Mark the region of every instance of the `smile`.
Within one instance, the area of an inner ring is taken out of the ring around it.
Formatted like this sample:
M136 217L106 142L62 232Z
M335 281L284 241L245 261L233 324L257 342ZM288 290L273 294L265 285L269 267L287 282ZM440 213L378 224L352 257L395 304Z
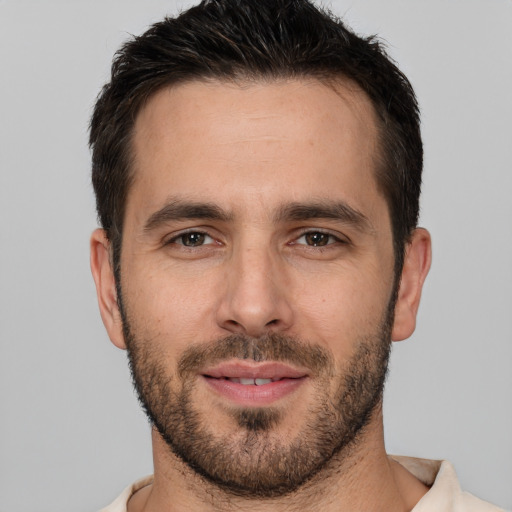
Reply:
M281 379L275 379L277 380L272 379L256 378L255 379L249 378L225 378L231 382L232 382L244 385L253 385L260 386L268 384L272 382L275 382Z
M222 398L240 405L253 407L269 405L289 395L299 388L308 378L307 372L282 363L270 362L252 364L244 361L234 361L236 362L223 363L213 368L205 369L201 376L210 390Z

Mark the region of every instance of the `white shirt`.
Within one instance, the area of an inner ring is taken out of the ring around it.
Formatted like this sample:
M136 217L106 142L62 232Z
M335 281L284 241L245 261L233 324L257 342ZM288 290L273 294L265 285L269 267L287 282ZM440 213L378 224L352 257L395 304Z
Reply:
M505 512L505 510L482 500L467 492L461 490L453 465L447 461L432 460L400 456L390 456L431 489L420 499L411 512Z
M441 461L398 456L390 456L396 461L402 465L417 478L431 488L415 506L412 512L505 512L504 509L483 501L469 493L461 490L454 468L448 461ZM143 487L153 484L153 476L148 476L127 487L116 500L107 507L99 512L127 512L127 504L132 495Z

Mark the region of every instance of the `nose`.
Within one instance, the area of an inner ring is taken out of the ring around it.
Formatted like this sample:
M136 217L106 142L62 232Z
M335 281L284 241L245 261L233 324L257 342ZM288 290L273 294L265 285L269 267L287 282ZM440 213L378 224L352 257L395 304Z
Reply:
M273 254L268 247L238 249L232 256L226 266L226 278L224 283L222 296L217 311L217 322L221 328L232 333L241 333L254 337L258 337L271 332L285 332L293 323L293 312L289 299L289 286L287 286L286 274L279 262L279 256Z

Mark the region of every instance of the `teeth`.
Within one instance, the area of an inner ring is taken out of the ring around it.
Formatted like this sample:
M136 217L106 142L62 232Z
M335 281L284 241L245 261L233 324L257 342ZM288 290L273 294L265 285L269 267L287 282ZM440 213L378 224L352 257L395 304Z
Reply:
M259 386L271 383L272 381L272 379L266 379L258 378L260 379L255 379L254 381L257 386Z
M259 378L255 379L249 378L228 378L228 380L234 383L238 383L244 385L255 385L259 386L263 385L268 384L274 381L274 379L269 379Z

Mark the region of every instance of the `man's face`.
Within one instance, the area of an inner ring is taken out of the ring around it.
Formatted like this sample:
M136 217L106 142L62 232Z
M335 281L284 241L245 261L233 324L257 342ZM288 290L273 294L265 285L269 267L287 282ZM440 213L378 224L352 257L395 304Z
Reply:
M361 92L342 83L335 90L317 82L285 81L242 85L194 82L163 90L153 97L137 118L134 135L134 179L126 204L119 289L124 312L124 332L139 393L152 419L172 451L209 479L240 493L271 495L286 492L300 485L353 440L379 401L386 367L392 320L390 308L394 282L391 226L387 206L375 183L376 131L371 104Z

